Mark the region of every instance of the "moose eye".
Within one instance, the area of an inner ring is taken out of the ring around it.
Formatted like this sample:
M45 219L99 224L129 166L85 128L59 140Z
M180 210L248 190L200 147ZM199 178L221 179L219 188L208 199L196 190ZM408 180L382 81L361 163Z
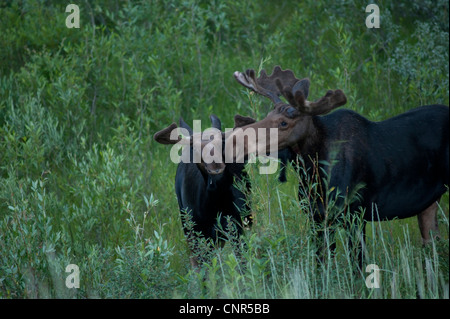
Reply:
M281 127L286 127L288 124L284 121L283 120L280 124Z

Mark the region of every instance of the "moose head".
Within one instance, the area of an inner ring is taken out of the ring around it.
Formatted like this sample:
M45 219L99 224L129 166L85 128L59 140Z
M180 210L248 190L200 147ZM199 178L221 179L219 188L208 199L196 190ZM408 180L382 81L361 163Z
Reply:
M254 91L255 92L268 98L273 102L274 106L273 110L262 120L245 126L240 130L235 131L227 137L227 141L232 142L234 138L238 138L239 134L248 129L253 129L257 136L257 142L252 144L248 143L243 145L244 149L239 151L246 155L255 152L261 154L267 153L269 149L273 149L273 143L278 142L277 149L283 149L287 147L291 147L296 144L302 144L313 134L312 130L312 117L316 115L323 115L329 112L335 108L345 104L347 100L345 95L341 90L329 91L321 98L313 102L307 100L310 82L308 78L300 79L296 78L294 74L291 70L283 70L277 65L269 77L263 69L257 79L254 69L248 69L245 73L235 72L234 77L241 85ZM264 129L274 128L278 129L278 141L269 140L269 134L265 134L265 141L260 139L257 133ZM285 98L288 103L283 102L281 96Z
M223 160L222 151L222 141L221 122L215 115L211 115L210 118L212 127L204 132L198 132L194 133L191 127L180 117L179 123L182 133L187 136L183 137L179 136L179 132L177 124L173 123L169 126L154 134L154 140L161 144L176 144L189 146L192 151L186 161L195 162L201 171L209 175L217 175L222 174L225 168L225 164Z

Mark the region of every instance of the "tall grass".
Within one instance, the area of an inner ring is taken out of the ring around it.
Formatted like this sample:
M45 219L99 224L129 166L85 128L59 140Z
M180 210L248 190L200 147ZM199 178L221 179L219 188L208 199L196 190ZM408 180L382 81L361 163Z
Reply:
M199 289L196 294L191 292L183 297L202 297L206 290L208 298L448 298L448 240L434 240L427 248L418 247L412 237L420 235L410 229L408 224L398 225L400 222L368 222L363 272L359 271L353 253L348 248L349 232L341 227L335 235L337 250L334 255L328 254L322 263L318 262L316 256L316 240L308 216L299 209L300 203L296 200L287 205L281 205L281 197L291 197L283 191L285 185L278 185L275 181L269 186L280 200L271 212L276 216L269 216L267 208L255 212L255 225L244 238L245 248L241 258L235 256L232 250L226 247L216 251L210 264L204 266L201 276L190 271L190 281L197 282L198 286L204 286L204 290ZM380 270L379 288L369 288L366 284L366 280L374 271L365 272L365 266L375 264ZM441 208L438 214L444 238L448 237L448 219ZM258 193L265 193L258 186L251 191L255 196L254 200L263 200Z

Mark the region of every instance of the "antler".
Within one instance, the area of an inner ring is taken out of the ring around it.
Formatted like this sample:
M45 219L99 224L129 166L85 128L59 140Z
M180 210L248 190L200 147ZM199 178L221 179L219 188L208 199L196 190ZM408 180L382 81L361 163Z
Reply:
M305 84L305 80L309 83L308 79L301 80L295 77L294 73L290 70L282 70L280 66L275 66L271 75L269 77L264 69L261 71L260 76L256 79L256 72L252 69L248 69L243 73L236 71L233 75L239 83L257 93L269 98L275 104L282 102L279 96L283 94L283 90L287 89L291 91L298 88L300 86L299 82Z
M297 108L300 112L311 115L322 115L329 112L335 108L346 104L347 99L343 91L338 89L334 91L329 89L326 94L321 98L313 102L307 101L303 95L301 91L296 91L294 97L289 99L291 105Z
M301 112L305 114L315 115L324 114L339 106L344 105L347 101L345 94L340 90L333 91L329 90L326 95L314 102L307 101L310 82L308 78L300 79L296 78L292 70L282 70L280 66L276 66L273 70L272 74L268 77L266 71L262 70L260 75L257 79L253 69L249 69L244 73L235 71L234 75L237 81L242 85L258 93L271 99L275 105L282 103L280 96L285 97L289 104Z

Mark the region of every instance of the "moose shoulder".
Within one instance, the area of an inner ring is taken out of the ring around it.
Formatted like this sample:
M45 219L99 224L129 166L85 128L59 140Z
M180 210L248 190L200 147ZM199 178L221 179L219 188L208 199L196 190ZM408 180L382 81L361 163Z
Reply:
M307 100L309 89L309 79L297 79L291 70L283 70L277 65L269 77L263 69L257 79L254 70L248 70L244 73L235 72L234 76L240 84L270 99L274 104L273 110L262 120L245 126L243 130L252 129L258 132L262 129L278 128L278 149L288 149L302 159L308 174L319 173L322 190L327 189L331 193L344 195L338 197L338 207L342 206L341 213L355 215L364 210L363 221L405 218L417 215L423 241L430 241L430 230L438 235L436 202L446 192L449 181L449 107L442 105L432 105L419 107L382 122L372 122L353 111L342 109L326 115L332 110L347 103L345 95L341 90L329 91L321 98L313 102ZM317 197L312 215L316 221L321 222L327 213L327 203L322 202L325 193ZM263 155L273 145L257 136L257 145L244 145L244 154L254 151ZM358 200L351 202L345 202L345 195L353 192L358 187ZM226 137L231 141L238 132ZM284 97L288 103L281 101L280 96ZM362 257L359 253L360 267ZM325 185L325 178L330 179Z

